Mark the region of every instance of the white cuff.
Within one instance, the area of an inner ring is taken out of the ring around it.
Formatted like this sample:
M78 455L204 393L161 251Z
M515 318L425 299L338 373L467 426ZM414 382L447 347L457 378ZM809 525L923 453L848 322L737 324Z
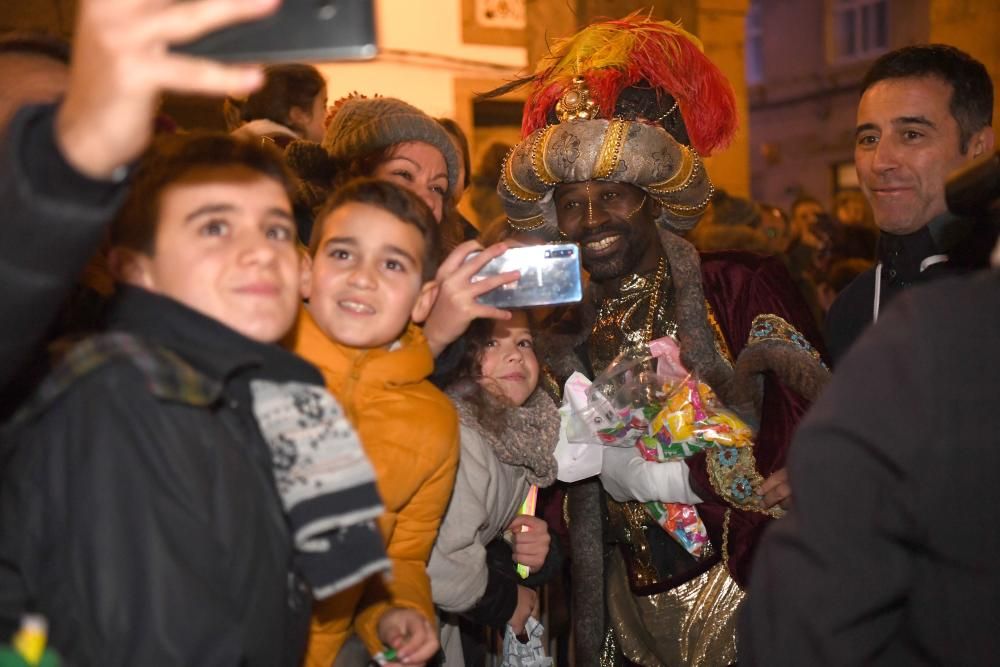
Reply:
M643 502L655 501L694 504L701 503L702 499L695 494L690 485L688 467L684 461L670 461L662 462L646 461L634 447L625 448L605 447L600 478L605 490L615 501L622 502L633 500Z

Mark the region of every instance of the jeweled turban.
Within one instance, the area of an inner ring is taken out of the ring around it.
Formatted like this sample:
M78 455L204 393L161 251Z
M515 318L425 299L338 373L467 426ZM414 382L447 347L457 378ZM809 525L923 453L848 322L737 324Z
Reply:
M507 155L498 190L513 228L555 235L558 230L552 192L559 184L595 180L622 182L638 186L662 206L657 223L677 231L693 228L710 200L713 189L699 154L707 155L728 143L737 127L733 90L719 69L704 56L698 39L672 22L658 22L635 13L623 19L594 24L553 47L552 54L542 61L536 74L498 89L497 95L531 83L522 124L522 141Z

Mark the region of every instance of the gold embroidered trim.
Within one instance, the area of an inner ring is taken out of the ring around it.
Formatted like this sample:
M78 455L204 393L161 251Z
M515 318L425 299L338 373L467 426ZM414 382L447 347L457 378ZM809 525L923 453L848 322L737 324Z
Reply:
M716 348L722 358L726 360L731 368L734 364L734 359L725 338L721 328L715 316L710 303L706 298L705 303L706 312L709 325L713 332Z
M719 446L707 452L706 456L709 479L715 492L735 509L758 512L776 518L783 516L784 510L777 506L765 509L762 504L763 500L754 490L764 481L763 476L758 472L752 446L736 448Z
M508 154L504 162L504 168L502 172L502 181L505 188L516 198L523 201L534 202L538 201L543 198L544 193L537 193L527 189L518 183L513 173L513 164L514 148Z
M545 224L545 220L542 214L537 214L537 215L521 219L508 217L507 220L508 224L515 230L521 232L530 232L538 229Z
M808 354L825 368L827 368L819 353L802 333L780 316L770 313L764 313L756 316L752 322L747 341L747 347L767 341L776 341L789 344Z
M620 154L624 138L630 122L617 118L610 121L603 140L593 172L593 179L606 179L612 174L620 159Z
M547 145L556 127L555 125L548 125L541 132L537 133L533 142L532 150L531 154L532 158L532 167L535 174L539 180L549 186L554 186L559 184L560 180L550 172L545 161L545 157L547 153Z
M693 217L701 215L708 206L715 191L714 185L710 183L708 192L703 200L696 204L691 205L662 202L663 207L673 214L679 217Z
M728 571L729 561L729 528L732 509L727 507L724 516L722 531L721 560L724 566Z
M681 164L675 173L665 181L649 185L645 188L655 194L663 195L678 192L688 187L692 182L701 163L699 154L692 149L681 146Z

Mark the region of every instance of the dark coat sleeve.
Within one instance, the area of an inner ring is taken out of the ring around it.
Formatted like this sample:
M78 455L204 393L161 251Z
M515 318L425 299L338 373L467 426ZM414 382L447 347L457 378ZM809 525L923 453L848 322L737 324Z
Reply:
M244 664L243 610L235 599L225 606L229 560L213 518L211 447L180 446L175 438L198 439L197 426L188 428L154 416L163 410L133 369L126 369L114 379L80 381L72 395L29 424L6 433L3 446L11 452L0 483L0 616L8 630L27 607L50 618L49 641L70 666L233 665Z
M54 129L55 107L28 107L20 111L12 120L0 142L0 305L5 324L0 329L0 387L11 381L36 351L74 282L99 245L106 225L113 215L124 194L124 186L90 180L75 172L64 160L55 144Z
M519 584L531 588L542 586L558 574L562 567L564 556L559 536L550 529L550 547L541 569L522 580L517 573L510 545L501 537L496 538L487 545L486 550L488 579L484 595L474 607L463 614L472 621L502 630L516 609L517 603L517 588Z

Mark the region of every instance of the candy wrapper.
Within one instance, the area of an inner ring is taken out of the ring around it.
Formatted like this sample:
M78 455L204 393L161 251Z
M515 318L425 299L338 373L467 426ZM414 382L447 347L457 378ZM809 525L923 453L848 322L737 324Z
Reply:
M627 447L635 446L646 460L659 462L683 459L709 448L735 451L740 448L752 446L753 432L739 417L724 408L710 387L686 370L681 362L677 343L670 337L649 342L648 354L619 357L588 389L589 422L602 443L610 446ZM689 504L652 502L645 505L651 516L692 555L699 557L708 541L707 533L695 507Z

